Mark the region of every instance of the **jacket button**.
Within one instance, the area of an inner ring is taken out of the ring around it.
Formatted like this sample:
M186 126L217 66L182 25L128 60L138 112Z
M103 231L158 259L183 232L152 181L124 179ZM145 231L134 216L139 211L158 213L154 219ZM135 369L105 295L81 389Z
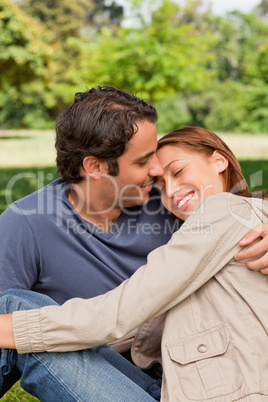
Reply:
M197 348L198 352L203 353L205 353L207 350L207 346L204 344L200 344Z

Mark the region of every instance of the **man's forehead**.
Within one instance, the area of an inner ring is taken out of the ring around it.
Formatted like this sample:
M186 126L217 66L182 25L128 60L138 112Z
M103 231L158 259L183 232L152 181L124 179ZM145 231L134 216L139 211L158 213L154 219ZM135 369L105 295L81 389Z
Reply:
M148 152L144 154L139 155L139 156L137 155L136 159L134 156L134 161L137 161L142 160L148 158L152 155L155 154L155 150Z
M122 156L124 156L124 155L129 158L132 162L134 162L148 158L153 155L156 154L157 144L157 139L156 141L152 141L138 144L137 142L133 144L129 143L128 145L129 145L126 149L126 150Z
M143 127L140 127L130 140L127 142L126 147L126 151L131 150L134 152L138 152L145 155L146 153L150 152L149 148L154 148L154 152L156 150L157 142L157 134L156 127L153 123L149 123L149 127L144 125Z
M143 121L137 124L137 131L132 137L126 144L124 153L118 158L118 162L122 161L132 164L138 163L144 161L156 152L157 146L157 133L155 124L147 121Z

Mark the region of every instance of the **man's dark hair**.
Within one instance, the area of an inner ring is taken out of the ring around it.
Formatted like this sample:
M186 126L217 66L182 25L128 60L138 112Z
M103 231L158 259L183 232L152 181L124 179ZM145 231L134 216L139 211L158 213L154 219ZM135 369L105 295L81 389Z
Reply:
M55 145L57 153L56 163L58 171L66 182L71 183L76 183L81 182L82 178L80 174L80 170L82 166L83 160L86 156L92 155L104 160L108 163L108 174L114 176L118 175L119 171L117 160L125 151L128 142L137 131L137 122L146 121L153 123L157 122L157 113L154 107L130 93L111 87L96 87L82 93L77 93L73 104L64 111L58 118L56 124L56 140Z

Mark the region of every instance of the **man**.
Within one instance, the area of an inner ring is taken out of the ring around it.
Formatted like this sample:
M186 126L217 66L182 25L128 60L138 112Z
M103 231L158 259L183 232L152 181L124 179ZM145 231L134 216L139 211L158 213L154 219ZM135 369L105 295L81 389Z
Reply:
M157 145L156 129L155 124L157 117L155 109L136 97L112 88L94 88L83 94L79 94L73 104L57 120L56 131L57 167L63 179L57 180L39 191L15 203L2 214L0 220L1 245L0 250L0 278L1 290L12 288L31 289L50 296L60 304L73 297L91 297L104 293L118 285L144 263L149 252L168 241L173 231L177 229L172 216L166 213L156 194L149 195L155 176L162 174L162 170L155 153Z
M163 174L162 169L156 156L157 138L155 125L157 118L156 110L137 97L114 88L101 87L77 94L75 101L57 120L56 133L57 167L62 177L39 191L13 204L0 216L0 277L1 291L10 288L31 289L50 296L60 304L73 297L89 298L106 292L119 284L135 272L137 268L145 263L147 254L153 249L166 243L172 234L178 227L172 216L161 206L158 195L152 191L154 178ZM255 254L267 251L267 236L257 247L242 256L248 258ZM116 349L122 352L128 349L131 341L131 335L129 341L123 343ZM265 268L268 264L262 257L257 268ZM251 233L248 242L256 236Z

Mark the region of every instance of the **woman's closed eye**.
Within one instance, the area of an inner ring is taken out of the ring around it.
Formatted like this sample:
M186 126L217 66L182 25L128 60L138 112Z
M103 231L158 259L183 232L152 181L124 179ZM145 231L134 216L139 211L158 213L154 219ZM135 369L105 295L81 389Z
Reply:
M183 170L185 168L181 168L175 172L173 176L175 177L179 175Z

